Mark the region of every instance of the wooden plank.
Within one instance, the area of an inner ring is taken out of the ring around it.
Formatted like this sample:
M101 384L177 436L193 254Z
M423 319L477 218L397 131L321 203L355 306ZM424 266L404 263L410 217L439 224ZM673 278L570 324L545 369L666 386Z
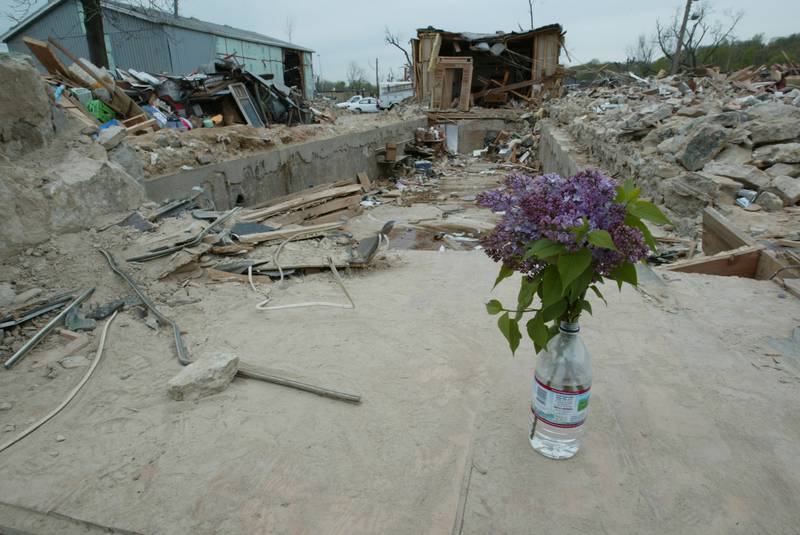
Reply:
M761 280L767 280L780 269L789 264L783 262L771 251L765 250L759 259L756 271L754 278ZM797 276L795 271L791 270L784 270L777 277L784 278L794 278Z
M343 226L346 220L359 215L363 213L363 209L360 205L352 208L345 209L330 213L315 219L314 223L328 223L333 224L337 222Z
M50 48L47 42L41 41L25 36L23 41L36 58L51 74L58 75L76 84L76 81L72 74L54 53ZM83 85L81 82L79 85Z
M672 264L665 268L669 271L692 273L698 273L722 276L734 276L750 278L755 278L759 259L763 251L763 246L757 245L744 247L736 250L723 252L713 256L698 258Z
M341 196L345 196L362 190L360 184L352 184L350 185L337 188L333 188L297 198L260 210L241 215L240 220L245 221L258 221L277 214L298 209L306 205L335 198Z
M371 190L372 186L371 182L366 172L357 172L356 175L358 182L361 184L362 188L365 192ZM387 142L387 161L394 161L394 158L390 159L388 155L389 151L389 145ZM395 156L396 154L396 145L395 147Z
M514 83L499 87L487 89L487 90L475 93L474 96L476 98L484 97L488 94L496 94L498 93L509 92L513 90L525 88L533 85L537 83L532 80L526 80L526 81Z
M207 268L206 273L211 280L222 282L233 281L245 283L249 283L249 277L245 274L239 274L218 270L214 268ZM252 275L252 279L254 283L272 283L270 277L263 275Z
M754 245L755 241L749 236L740 230L729 220L716 210L712 208L707 208L703 211L702 230L703 228L702 243L702 248L704 253L709 256L720 252L738 248L744 246Z
M360 192L359 194L338 198L313 207L309 209L300 210L300 213L304 215L304 220L309 221L339 210L352 208L360 205L361 197Z
M109 84L99 76L79 58L77 57L52 37L48 38L49 43L57 48L92 77L106 89L112 97L112 101L107 104L115 111L119 113L126 118L146 113L117 86Z
M279 230L252 234L240 237L240 243L260 243L269 241L284 240L302 232L302 237L306 239L323 235L333 230L341 228L345 224L336 222L334 223L325 223L307 226L303 227L287 228Z
M323 184L271 199L253 205L248 207L248 210L255 210L269 207L302 197L302 196L326 190L346 186L354 183L352 180L343 180L335 182Z
M155 118L143 122L137 123L130 127L126 129L129 134L144 133L147 129L154 130L157 128L157 122Z

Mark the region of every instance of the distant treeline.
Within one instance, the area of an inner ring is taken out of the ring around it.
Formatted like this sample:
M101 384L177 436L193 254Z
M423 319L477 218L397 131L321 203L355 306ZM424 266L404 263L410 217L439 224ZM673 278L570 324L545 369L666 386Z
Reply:
M720 44L708 57L706 65L719 67L722 72L729 72L752 66L757 67L764 65L768 67L773 64L784 64L790 61L800 66L800 33L766 41L761 34L745 40L730 40ZM642 62L605 62L595 59L585 64L572 67L567 72L571 79L581 81L594 79L598 74L598 70L603 67L616 72L626 72L631 71L641 76L653 75L662 69L669 72L670 62L665 56L650 63ZM708 47L700 47L697 52L704 57Z

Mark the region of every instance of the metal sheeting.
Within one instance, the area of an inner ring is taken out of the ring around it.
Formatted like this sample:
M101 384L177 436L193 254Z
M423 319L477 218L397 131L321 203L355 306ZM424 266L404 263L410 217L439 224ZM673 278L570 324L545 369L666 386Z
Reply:
M77 56L87 58L89 57L89 51L78 6L79 0L69 0L48 10L34 23L26 27L24 31L17 34L7 42L10 51L17 52L30 55L30 51L24 43L22 39L27 36L44 41L51 35L62 43ZM67 64L72 63L61 52L55 51L60 60ZM40 71L44 71L43 67L33 58L34 63Z
M174 72L170 56L170 49L166 33L161 26L144 20L116 12L104 11L104 28L111 42L112 49L110 52L113 56L115 65L122 68L131 68L144 71L157 73L164 72Z
M216 37L208 34L171 26L163 26L168 42L173 74L188 75L202 65L213 64L215 57Z
M248 71L261 75L266 74L273 74L273 80L282 83L284 82L283 71L283 52L281 48L258 44L240 40L221 37L216 37L216 44L217 57L222 57L235 54L236 60L243 63Z

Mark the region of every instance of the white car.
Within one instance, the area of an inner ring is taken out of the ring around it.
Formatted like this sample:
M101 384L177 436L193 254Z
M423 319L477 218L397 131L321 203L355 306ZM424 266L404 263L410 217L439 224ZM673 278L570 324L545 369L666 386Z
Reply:
M356 103L350 105L348 108L350 111L354 111L358 113L378 113L380 110L380 102L378 99L371 97L366 97L368 98L363 98Z
M352 105L357 103L364 98L360 95L356 95L343 102L337 103L336 106L338 108L348 108Z

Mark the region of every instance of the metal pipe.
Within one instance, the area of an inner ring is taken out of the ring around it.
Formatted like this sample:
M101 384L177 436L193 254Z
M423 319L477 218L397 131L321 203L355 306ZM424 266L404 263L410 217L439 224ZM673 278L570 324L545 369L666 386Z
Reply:
M178 359L180 363L185 366L191 363L188 352L182 339L181 330L175 321L167 317L161 313L155 304L141 289L133 278L119 268L113 256L105 250L99 249L100 253L105 257L111 269L129 285L148 309L151 312L156 316L161 324L172 326L174 340Z
M4 368L9 369L17 362L23 358L25 354L37 345L51 331L62 322L68 313L79 306L82 302L89 298L95 290L95 288L90 288L74 299L70 305L65 308L54 317L13 355L4 363Z

